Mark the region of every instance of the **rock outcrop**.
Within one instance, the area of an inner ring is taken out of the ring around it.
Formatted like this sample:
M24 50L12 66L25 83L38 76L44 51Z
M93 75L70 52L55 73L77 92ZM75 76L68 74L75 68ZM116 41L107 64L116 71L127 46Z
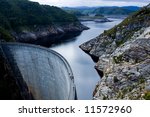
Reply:
M28 30L23 30L18 33L18 32L13 31L12 34L16 41L19 42L32 43L40 45L48 46L55 43L60 42L62 41L63 37L65 37L69 35L69 36L73 36L77 35L83 31L84 30L90 29L89 28L83 25L78 22L76 23L71 23L67 25L62 26L56 25L50 26L46 25L48 26L34 26L32 29Z
M101 79L97 85L93 94L94 99L150 99L150 9L149 5L145 7L144 7L139 11L125 19L123 22L111 29L106 31L102 34L94 39L90 40L90 41L83 44L80 47L86 52L94 58L95 58L96 65L95 67L101 77Z

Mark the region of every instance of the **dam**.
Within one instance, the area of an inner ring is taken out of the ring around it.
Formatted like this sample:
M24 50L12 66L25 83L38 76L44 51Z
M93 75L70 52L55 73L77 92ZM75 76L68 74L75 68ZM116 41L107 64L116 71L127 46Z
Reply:
M8 43L2 42L4 43L0 43L0 59L4 59L3 60L8 68L8 71L14 76L14 80L17 86L21 96L24 99L48 100L72 100L77 99L76 90L76 88L74 82L74 77L71 69L70 66L63 56L62 56L56 52L48 48L46 48L36 45L25 44L19 43Z

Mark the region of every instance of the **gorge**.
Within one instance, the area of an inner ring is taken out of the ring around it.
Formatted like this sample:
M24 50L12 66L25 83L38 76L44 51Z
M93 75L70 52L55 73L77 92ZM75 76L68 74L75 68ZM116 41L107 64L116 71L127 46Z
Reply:
M122 21L124 19L110 19L114 21L112 22L100 23L92 21L86 21L82 22L82 24L90 28L89 30L86 30L81 33L81 34L64 42L54 45L51 47L50 48L56 51L65 57L66 59L69 63L73 71L74 76L75 78L75 82L77 91L78 99L86 100L90 100L94 98L93 97L92 95L96 84L99 80L100 78L94 68L94 63L89 56L82 51L79 47L82 43L96 37L97 36L105 30L106 30L116 25Z
M27 98L22 98L25 99L76 99L76 94L74 82L75 81L77 91L78 99L99 99L103 100L120 99L150 99L150 4L140 9L140 7L133 7L140 10L134 13L133 12L130 7L110 7L107 12L100 12L105 8L97 8L93 11L90 11L90 15L94 12L97 18L102 17L106 14L109 15L113 13L117 18L107 17L110 20L97 20L93 21L90 18L90 21L86 19L81 23L76 16L54 6L42 5L36 2L32 2L28 0L1 0L0 3L0 75L0 92L2 95L0 99L20 99L27 95ZM121 15L116 15L116 13L124 14L129 16L123 20L124 19L117 19ZM15 42L38 44L33 50L33 46L29 46L28 44L19 44ZM16 70L22 73L22 77L13 76L12 71L17 74ZM62 55L67 59L73 71L73 74L69 66L67 62L64 63L65 59L61 56ZM57 51L60 55L55 56L51 53L56 53L51 50ZM14 64L17 66L9 68L9 62ZM60 89L60 93L56 93L51 86L54 86L56 91ZM52 94L48 93L48 89L51 89ZM42 46L50 47L44 50ZM18 84L18 81L24 84L22 85ZM57 75L57 68L60 74ZM6 42L12 42L12 45ZM59 81L58 82L54 80L55 78ZM58 66L62 64L62 68ZM16 44L17 46L13 47L11 47ZM75 79L72 79L74 75ZM19 90L23 88L25 90ZM24 85L25 80L26 85Z

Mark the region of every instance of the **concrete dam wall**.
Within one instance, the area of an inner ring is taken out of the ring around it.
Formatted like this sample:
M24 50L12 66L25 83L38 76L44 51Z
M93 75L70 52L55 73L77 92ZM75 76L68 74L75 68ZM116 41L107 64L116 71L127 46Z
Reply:
M9 71L14 75L15 80L20 92L23 99L40 99L44 100L46 99L57 100L61 100L76 99L76 91L74 81L74 77L71 69L68 63L61 55L50 49L39 46L26 44L16 43L1 43L0 46L0 53L1 57L5 60L9 67Z

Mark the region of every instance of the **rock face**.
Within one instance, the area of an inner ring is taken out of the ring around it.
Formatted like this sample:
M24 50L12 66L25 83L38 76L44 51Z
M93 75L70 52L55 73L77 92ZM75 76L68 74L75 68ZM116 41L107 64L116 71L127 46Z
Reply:
M49 43L48 46L52 44L57 42L61 42L61 39L66 36L70 35L71 36L76 36L74 35L78 34L84 30L90 29L89 28L83 25L78 22L76 23L71 23L67 25L61 26L57 25L51 26L33 26L35 27L29 30L22 30L22 31L18 33L13 31L12 34L15 38L17 42L34 43L39 45L43 45L46 46L47 42Z
M100 16L81 16L77 18L80 20L78 21L93 21L101 23L110 22L112 21L108 19L108 18Z
M102 18L100 19L96 19L93 21L101 23L107 22L111 22L112 21L106 18Z
M102 34L94 39L81 45L80 47L86 52L93 57L96 58L96 65L95 67L99 74L100 74L101 78L100 82L96 85L95 91L93 93L94 99L150 99L150 10L149 5L145 7L144 7L139 11L125 19L123 22L111 29L106 31Z

